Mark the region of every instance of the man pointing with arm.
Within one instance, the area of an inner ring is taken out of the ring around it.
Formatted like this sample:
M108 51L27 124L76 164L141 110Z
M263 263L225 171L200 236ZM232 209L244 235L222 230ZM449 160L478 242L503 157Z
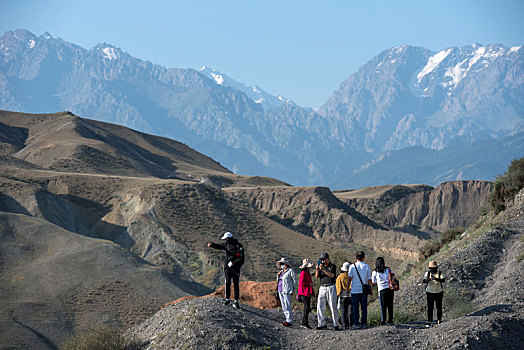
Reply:
M231 302L230 298L231 290L231 281L233 281L234 287L234 297L235 301L233 305L236 308L241 309L238 302L239 298L239 285L240 269L244 262L244 249L242 245L238 240L234 238L232 232L227 232L220 238L226 242L219 244L208 242L208 247L220 250L224 250L226 254L225 257L224 271L225 277L225 305L227 305Z

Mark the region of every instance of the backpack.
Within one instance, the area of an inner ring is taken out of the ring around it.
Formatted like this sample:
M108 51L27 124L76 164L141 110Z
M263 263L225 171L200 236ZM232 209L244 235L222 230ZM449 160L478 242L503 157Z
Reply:
M429 283L429 277L431 273L432 272L428 271L426 273L428 277L428 282L426 282L424 290L425 289L426 291ZM433 275L436 275L440 280L442 277L440 270L439 271L438 269L436 274ZM442 289L444 289L443 286L443 284L441 280L440 282L439 282Z
M239 264L242 266L244 264L245 258L244 249L241 243L237 242L236 247L237 247L237 251L234 253L235 257L236 258L240 258Z
M400 285L399 281L396 277L394 273L388 267L389 273L389 289L394 291L398 291L400 289Z

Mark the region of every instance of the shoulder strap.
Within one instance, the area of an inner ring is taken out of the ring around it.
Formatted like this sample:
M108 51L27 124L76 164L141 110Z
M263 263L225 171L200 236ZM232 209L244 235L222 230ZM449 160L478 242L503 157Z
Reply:
M362 286L364 285L360 275L359 273L358 266L357 268L356 264L354 264L356 270L360 281Z

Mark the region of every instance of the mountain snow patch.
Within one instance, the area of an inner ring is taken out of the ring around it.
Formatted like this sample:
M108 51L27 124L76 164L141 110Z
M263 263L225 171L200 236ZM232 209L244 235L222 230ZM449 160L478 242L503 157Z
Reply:
M468 60L469 59L465 59L453 67L447 68L445 73L445 77L451 78L451 81L448 83L444 83L443 86L446 86L452 84L456 86L465 76L469 67L467 69L462 67Z
M446 86L452 84L456 86L467 74L472 67L482 58L494 59L498 57L503 53L503 49L494 52L491 48L488 52L486 47L479 47L474 53L471 58L467 58L459 63L453 67L447 68L445 75L445 77L450 77L452 80L448 83L443 85ZM484 68L488 66L490 62L484 61L480 62L484 64ZM464 66L467 61L468 63L467 69Z
M115 54L115 49L110 47L103 48L103 50L105 54L104 58L108 58L110 60L117 59L116 52Z
M34 39L30 39L28 42L28 47L30 48L34 48L35 44L35 40Z
M417 78L418 83L420 83L424 76L425 76L434 70L449 54L452 50L450 47L449 49L445 50L443 50L434 55L429 58L427 63L426 65L421 72L418 73Z
M218 85L222 85L224 83L224 79L222 75L213 73L210 73L211 75L215 80Z
M517 52L517 51L521 49L522 46L514 46L516 47L511 47L509 51L509 53Z

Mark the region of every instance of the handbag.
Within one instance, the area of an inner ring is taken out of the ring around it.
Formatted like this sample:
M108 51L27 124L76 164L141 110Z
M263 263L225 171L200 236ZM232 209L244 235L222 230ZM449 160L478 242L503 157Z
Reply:
M389 273L389 289L394 291L398 291L400 287L399 282L394 273L388 267Z
M365 294L366 296L371 294L371 288L368 284L364 284L359 273L358 267L354 264L356 270L360 281L362 286L364 296Z

